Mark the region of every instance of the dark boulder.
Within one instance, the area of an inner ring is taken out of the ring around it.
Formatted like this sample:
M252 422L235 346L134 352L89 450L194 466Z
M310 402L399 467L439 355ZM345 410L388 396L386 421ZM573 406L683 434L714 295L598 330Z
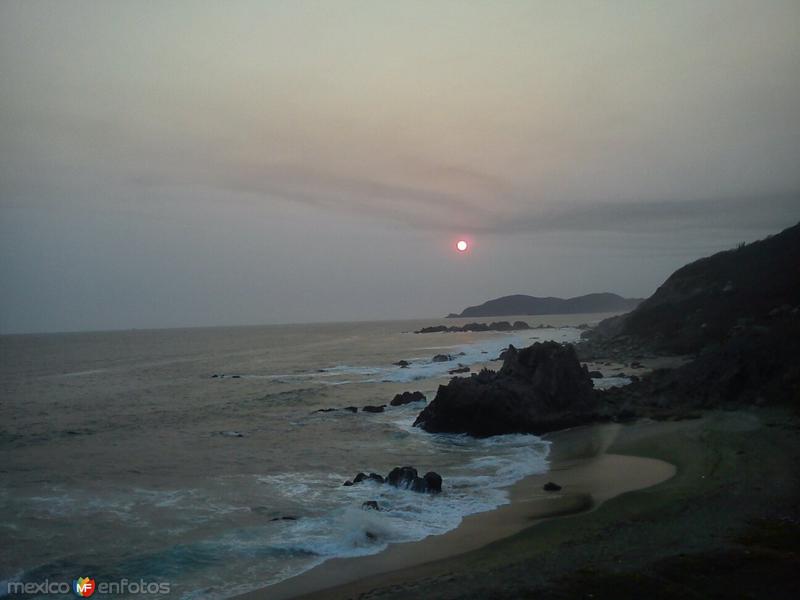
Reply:
M604 377L604 376L601 371L593 370L592 371L588 371L588 376L593 379L599 379Z
M544 342L519 350L511 346L506 351L502 368L497 372L484 369L468 378L454 378L447 384L439 387L436 397L419 415L414 424L430 432L466 433L478 437L512 433L543 433L587 423L595 418L598 404L594 394L591 380L581 366L571 345L563 346L555 342Z
M359 483L363 481L374 481L381 484L385 483L384 477L379 474L371 473L368 475L360 471L353 480L353 483Z
M530 327L527 322L523 321L515 321L512 326L514 330L525 330L530 329Z
M424 475L423 479L426 483L426 487L425 491L429 493L440 493L442 488L442 477L438 474L434 472L429 472Z
M426 401L426 397L419 391L411 392L406 391L401 394L398 394L391 400L390 404L393 406L398 406L407 404L413 402Z
M362 408L362 412L377 413L385 412L384 411L386 405L375 406L373 405L367 405Z
M275 521L295 521L299 518L295 516L281 516L279 517L275 517L270 519L270 521L274 522Z
M489 329L496 331L508 331L512 330L512 324L507 321L501 321L499 322L493 322L489 325Z
M459 367L448 371L449 374L454 374L467 373L471 371L470 367L462 365L459 365Z
M379 511L381 510L377 501L371 500L370 501L366 501L362 503L362 509L367 510L374 510Z
M358 411L358 408L354 406L347 406L349 407L344 407L343 410L355 413Z
M415 468L408 466L403 467L397 467L390 472L385 481L395 487L421 493L441 493L442 479L436 472L427 472L424 477L419 477Z
M452 359L454 358L450 355L444 354L436 354L432 359L433 362L446 362L454 360Z
M546 491L560 491L563 487L553 482L548 482L542 487Z
M409 466L397 467L390 472L386 478L386 482L391 486L408 489L416 478L418 477L416 469Z
M411 364L407 361L405 360L401 360L393 364L397 365L395 366L399 366L402 368L408 368L409 364Z

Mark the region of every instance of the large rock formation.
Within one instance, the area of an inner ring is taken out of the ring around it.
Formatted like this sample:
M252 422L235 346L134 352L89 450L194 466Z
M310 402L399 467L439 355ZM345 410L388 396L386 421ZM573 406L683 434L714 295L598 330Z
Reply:
M484 370L467 378L454 378L447 384L439 387L436 397L419 415L414 424L429 432L465 433L478 437L512 433L530 433L539 434L588 422L596 418L597 404L591 380L579 362L572 345L563 346L555 342L544 342L521 350L511 347L505 352L504 363L499 372Z

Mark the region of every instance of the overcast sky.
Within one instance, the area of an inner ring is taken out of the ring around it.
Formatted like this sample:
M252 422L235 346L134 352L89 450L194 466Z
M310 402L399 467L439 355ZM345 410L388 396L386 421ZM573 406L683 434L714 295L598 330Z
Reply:
M800 1L414 2L297 2L2 1L0 12L0 332L17 332L377 319L438 316L509 293L566 296L601 291L646 297L676 268L697 257L778 231L800 220ZM472 241L472 251L460 256L452 247L461 236Z

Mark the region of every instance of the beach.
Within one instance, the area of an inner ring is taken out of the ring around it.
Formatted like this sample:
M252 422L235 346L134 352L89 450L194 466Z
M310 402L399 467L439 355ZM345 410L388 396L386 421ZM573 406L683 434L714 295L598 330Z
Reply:
M552 472L527 478L511 488L511 503L494 511L467 517L457 530L412 544L398 544L375 556L330 561L298 577L243 596L247 598L456 598L573 597L634 597L657 577L674 593L704 585L717 589L758 584L760 577L736 565L768 555L776 598L790 589L798 558L781 547L784 537L797 531L796 498L800 483L792 466L800 456L800 427L796 416L783 409L708 412L702 418L671 422L640 421L629 425L597 426L553 434ZM546 479L558 482L564 488L552 497L544 496L540 486ZM770 534L779 523L777 542ZM698 580L697 568L706 573Z

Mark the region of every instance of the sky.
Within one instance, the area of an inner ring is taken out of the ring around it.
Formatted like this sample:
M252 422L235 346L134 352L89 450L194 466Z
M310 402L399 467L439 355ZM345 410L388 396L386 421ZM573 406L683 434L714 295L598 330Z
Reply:
M160 2L3 0L0 10L0 333L437 317L511 292L564 297L604 291L645 298L675 269L696 258L777 232L800 220L800 4L796 0L652 2L285 1ZM472 243L462 255L453 248L461 237Z

